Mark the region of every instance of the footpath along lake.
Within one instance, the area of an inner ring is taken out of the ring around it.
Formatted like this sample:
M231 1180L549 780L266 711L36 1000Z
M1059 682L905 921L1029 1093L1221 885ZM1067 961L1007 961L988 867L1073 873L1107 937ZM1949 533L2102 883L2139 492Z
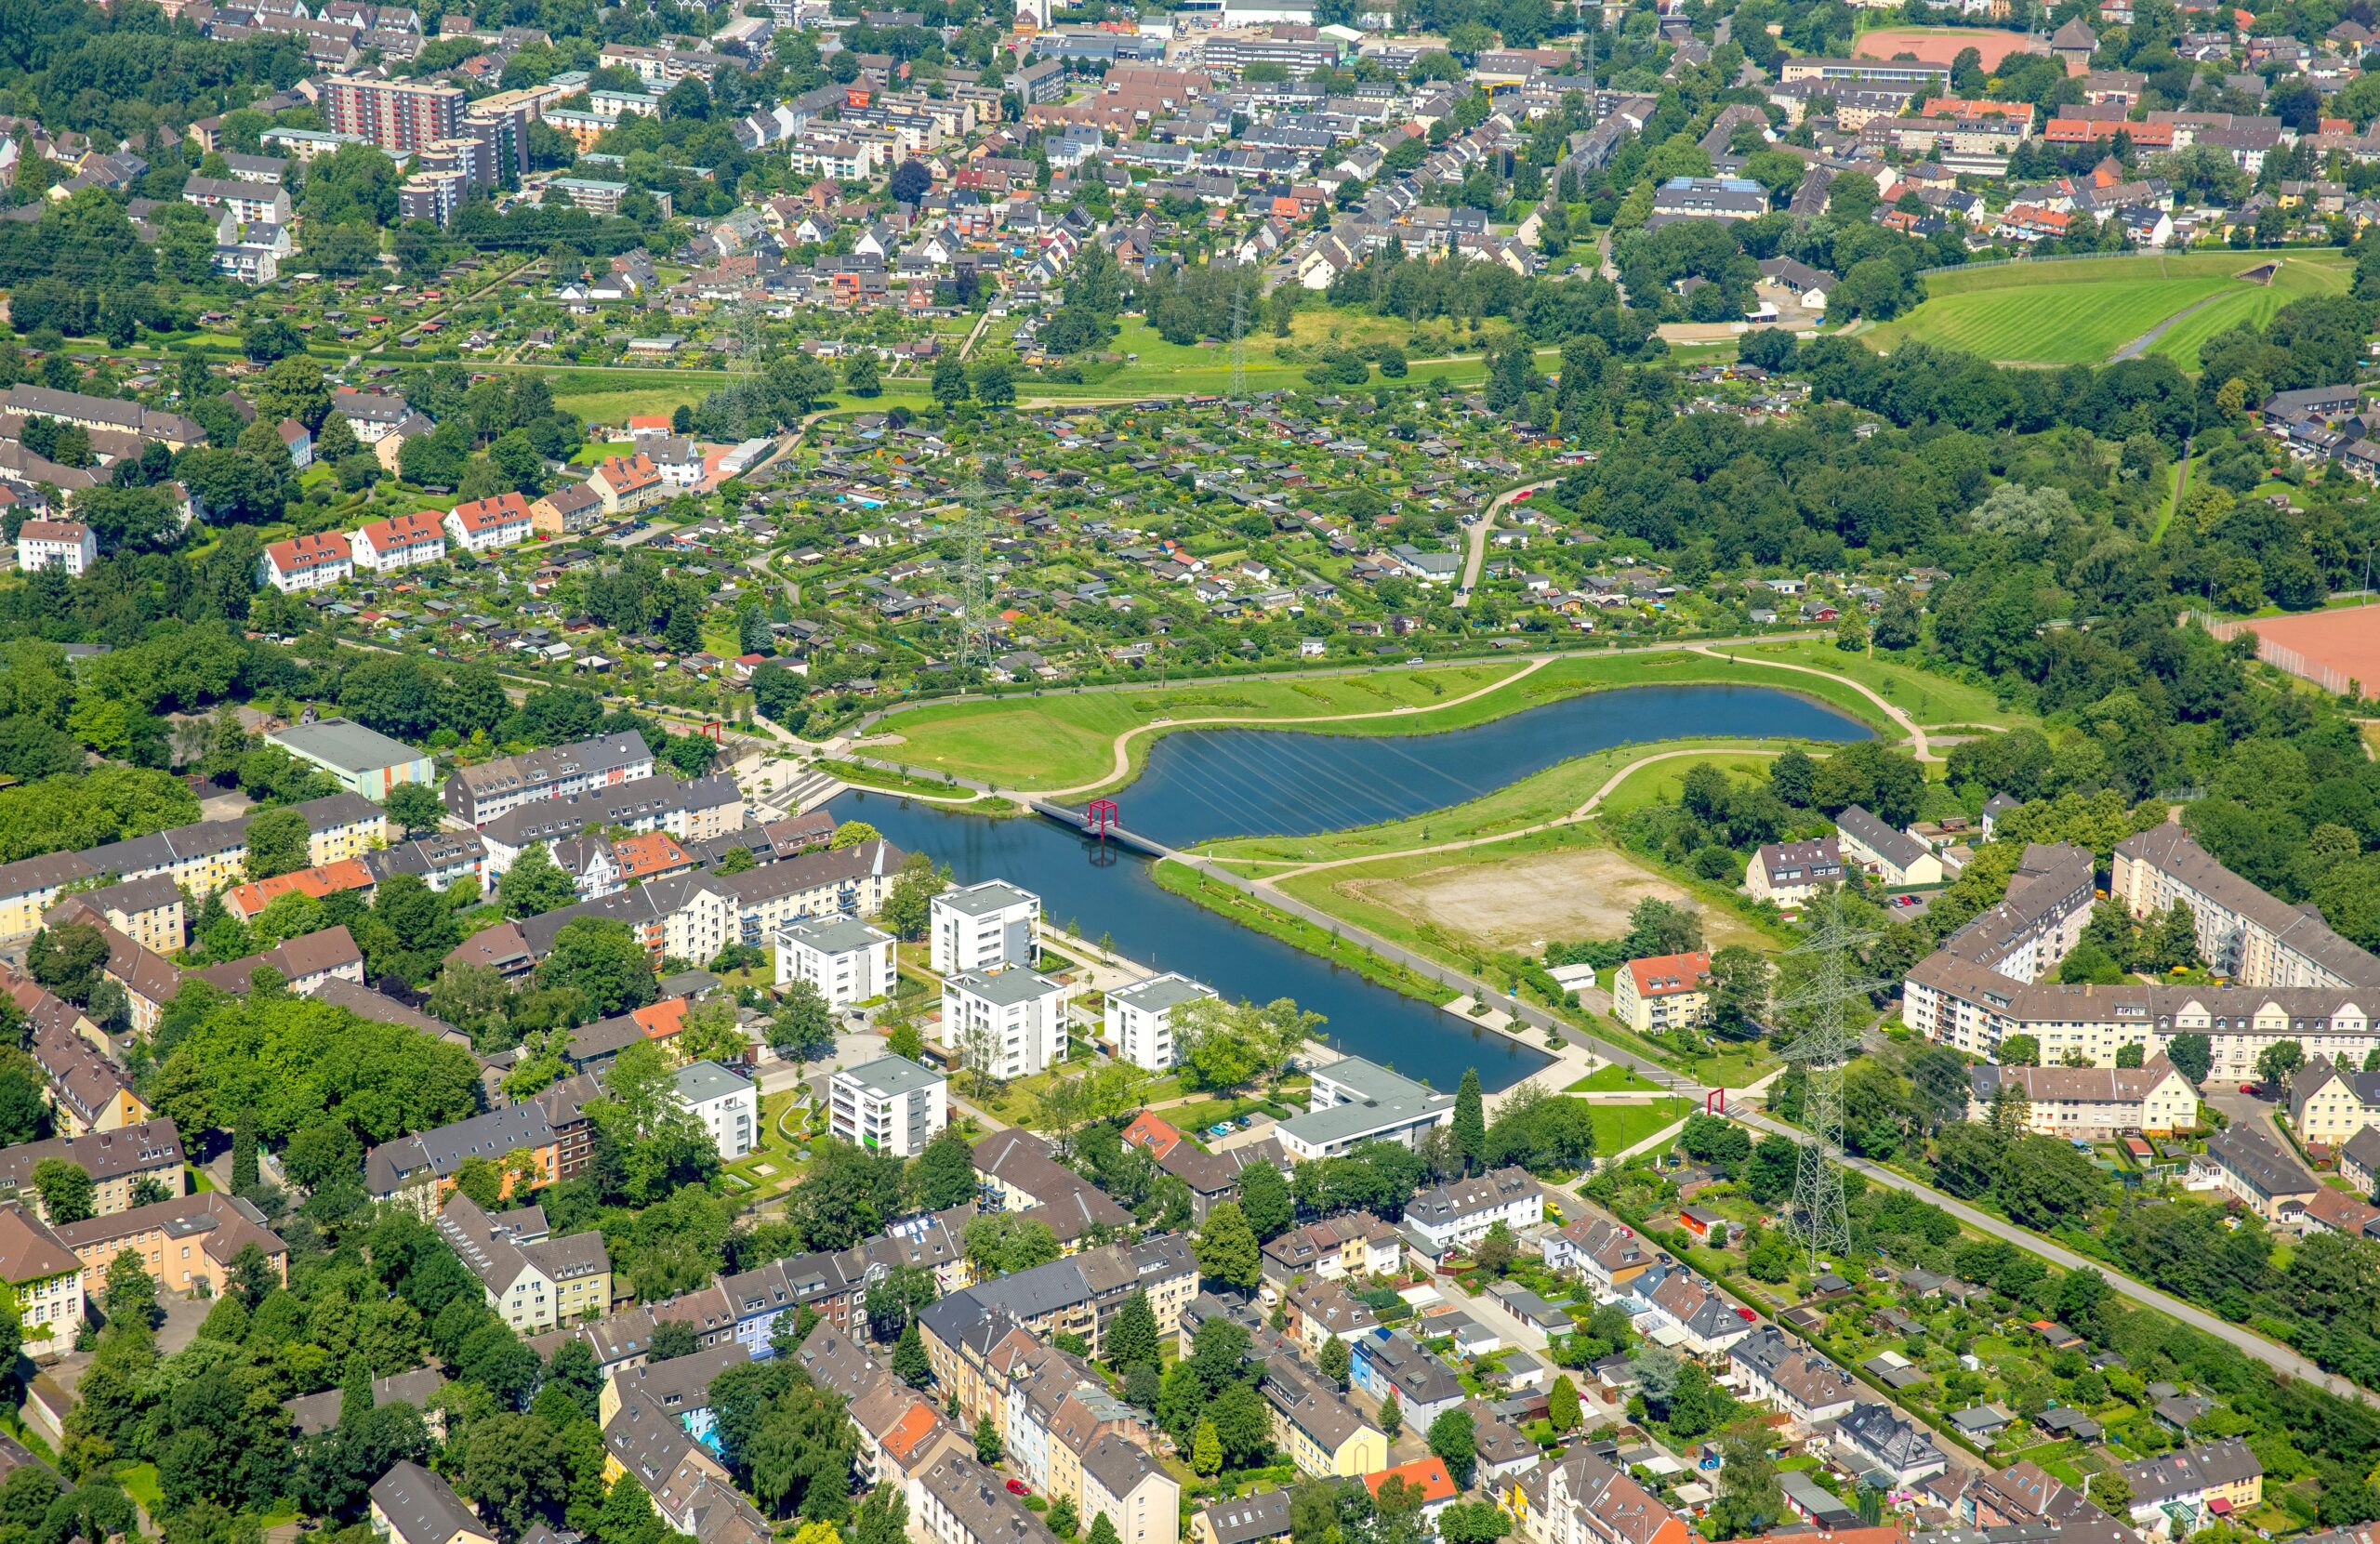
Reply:
M1808 699L1769 688L1684 686L1631 688L1583 694L1463 730L1405 736L1318 734L1273 730L1183 730L1159 740L1143 774L1118 796L1127 827L1170 847L1225 836L1299 835L1397 819L1466 801L1564 760L1624 744L1717 735L1849 742L1871 737L1864 724ZM926 851L964 883L1001 878L1040 895L1047 917L1096 938L1105 932L1124 957L1199 980L1228 996L1263 1002L1285 996L1327 1018L1321 1036L1334 1048L1380 1062L1447 1090L1473 1065L1491 1091L1514 1085L1549 1062L1544 1053L1366 980L1356 972L1243 927L1156 885L1148 859L1040 818L987 819L892 795L853 790L829 804L837 820L865 819L901 849Z

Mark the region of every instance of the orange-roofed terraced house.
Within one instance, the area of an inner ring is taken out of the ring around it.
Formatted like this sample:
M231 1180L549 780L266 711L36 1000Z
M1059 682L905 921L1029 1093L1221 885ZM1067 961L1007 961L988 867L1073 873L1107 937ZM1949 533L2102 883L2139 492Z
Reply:
M666 1040L679 1036L685 1027L688 998L671 997L634 1010L629 1015L648 1039Z
M1144 1147L1154 1159L1162 1159L1182 1143L1183 1138L1180 1130L1153 1112L1142 1111L1120 1133L1122 1143Z
M250 922L282 895L299 892L318 901L333 893L350 891L364 891L367 904L376 882L367 867L358 859L344 859L333 864L298 870L267 879L240 884L225 893L223 904L245 923Z
M351 547L347 535L330 532L289 538L268 545L258 561L258 580L288 594L335 586L352 576Z
M624 884L657 878L694 866L692 857L664 830L622 837L613 844L613 854L618 868L618 878Z
M631 456L609 458L598 466L588 483L599 495L605 515L616 515L641 509L660 501L668 491L656 466L648 455L639 453Z
M1701 1023L1710 1013L1710 957L1705 951L1629 960L1615 972L1613 991L1614 1015L1641 1033Z
M443 561L446 553L446 537L436 511L420 511L369 523L350 534L353 566L376 573L390 573Z
M1420 1493L1423 1519L1434 1524L1439 1513L1460 1494L1442 1458L1435 1455L1364 1475L1364 1482L1376 1501L1384 1486L1393 1479Z
M502 495L457 504L446 515L443 523L449 537L462 549L476 553L502 548L528 539L534 527L526 500L519 493L507 493Z

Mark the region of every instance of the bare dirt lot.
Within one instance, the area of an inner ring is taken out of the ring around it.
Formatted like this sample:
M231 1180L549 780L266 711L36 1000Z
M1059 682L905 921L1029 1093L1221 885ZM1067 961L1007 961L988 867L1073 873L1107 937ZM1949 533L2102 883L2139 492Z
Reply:
M1527 854L1494 862L1453 863L1397 878L1351 878L1335 889L1489 948L1540 949L1548 941L1615 938L1627 933L1629 912L1648 896L1683 905L1701 917L1711 948L1736 943L1760 945L1766 941L1734 918L1711 911L1677 886L1607 849L1593 848Z

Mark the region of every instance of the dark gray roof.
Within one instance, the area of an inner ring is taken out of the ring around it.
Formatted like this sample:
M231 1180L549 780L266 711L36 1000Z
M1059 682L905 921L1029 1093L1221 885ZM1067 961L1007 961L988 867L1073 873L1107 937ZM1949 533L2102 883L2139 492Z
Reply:
M371 1487L370 1497L375 1508L387 1518L395 1536L405 1544L443 1544L459 1532L492 1537L492 1533L444 1480L412 1461L399 1461Z
M1214 1504L1202 1512L1216 1544L1255 1544L1289 1534L1290 1490L1279 1489Z

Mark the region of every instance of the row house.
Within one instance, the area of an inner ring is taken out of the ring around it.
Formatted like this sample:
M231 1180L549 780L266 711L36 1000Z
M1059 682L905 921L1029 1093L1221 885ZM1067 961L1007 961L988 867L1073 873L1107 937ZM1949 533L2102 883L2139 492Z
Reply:
M500 549L528 539L534 530L526 500L517 491L491 497L459 503L447 512L442 523L446 534L459 549L475 553Z
M61 899L68 888L113 876L115 884L159 877L192 895L209 895L245 877L246 829L252 813L230 820L204 821L76 852L49 853L0 865L0 937L29 935L42 927L44 913ZM342 793L292 806L308 821L310 862L322 865L358 856L385 843L390 832L382 808L356 794Z
M443 561L446 553L446 534L435 511L421 511L371 522L347 534L353 567L375 573L391 573Z
M1751 1334L1756 1321L1749 1311L1734 1308L1715 1288L1682 1266L1668 1264L1639 1276L1633 1290L1638 1321L1649 1337L1699 1359L1724 1355Z

